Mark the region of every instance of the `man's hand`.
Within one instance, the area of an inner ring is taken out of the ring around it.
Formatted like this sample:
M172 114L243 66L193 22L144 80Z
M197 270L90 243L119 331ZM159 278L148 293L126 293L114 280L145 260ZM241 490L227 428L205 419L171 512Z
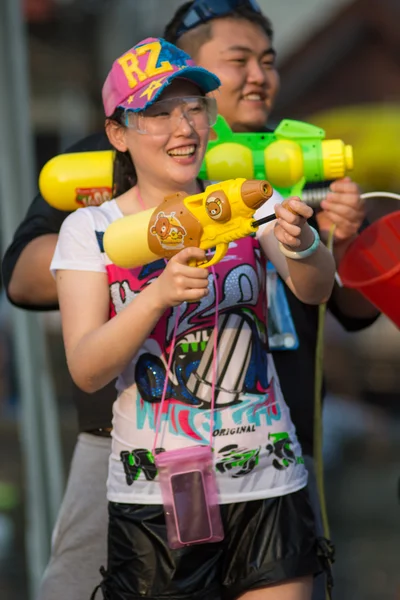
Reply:
M366 215L364 202L361 198L359 186L348 177L332 182L330 191L320 205L322 210L316 214L321 238L326 244L331 226L335 225L333 241L333 254L337 265L339 265L349 246L357 235ZM378 311L359 291L340 287L335 284L333 294L337 305L344 315L353 318L372 318L377 316Z
M365 218L365 207L364 202L361 198L360 190L357 184L348 177L332 182L330 187L330 191L325 199L320 204L322 211L317 214L317 219L320 230L321 238L326 242L331 226L335 224L334 239L334 244L340 244L344 242L351 242L356 236Z

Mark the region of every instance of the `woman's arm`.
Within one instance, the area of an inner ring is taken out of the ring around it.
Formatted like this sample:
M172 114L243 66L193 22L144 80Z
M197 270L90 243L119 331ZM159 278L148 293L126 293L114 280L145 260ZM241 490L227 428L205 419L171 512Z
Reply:
M331 294L334 282L335 270L334 260L328 249L321 242L313 254L306 258L298 260L286 257L279 248L279 241L289 250L301 251L310 247L314 240L314 235L306 220L312 216L312 209L299 200L289 199L289 205L297 214L292 213L282 205L276 205L276 212L278 221L265 227L258 235L260 244L269 260L273 263L279 274L298 299L307 304L319 304L328 300Z
M119 375L137 353L166 309L186 301L197 301L208 293L207 269L186 266L193 257L196 261L205 260L205 252L197 248L187 248L171 259L160 277L143 290L116 316L109 321L109 288L106 274L86 271L57 270L57 287L67 361L72 378L79 387L88 393L92 393L103 387Z

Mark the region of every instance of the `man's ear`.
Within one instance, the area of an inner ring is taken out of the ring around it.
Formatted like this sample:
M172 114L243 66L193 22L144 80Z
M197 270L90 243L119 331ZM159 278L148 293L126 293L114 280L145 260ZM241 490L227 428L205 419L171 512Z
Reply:
M118 150L125 153L128 149L126 142L126 128L122 125L111 119L107 119L105 125L105 130L108 138L112 146Z

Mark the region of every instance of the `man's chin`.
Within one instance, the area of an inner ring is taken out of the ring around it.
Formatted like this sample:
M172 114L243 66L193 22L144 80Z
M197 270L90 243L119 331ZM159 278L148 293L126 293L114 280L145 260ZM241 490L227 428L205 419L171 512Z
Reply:
M241 119L235 122L232 126L233 131L238 132L253 132L262 131L265 129L268 117L267 112L262 114L254 115L246 115Z

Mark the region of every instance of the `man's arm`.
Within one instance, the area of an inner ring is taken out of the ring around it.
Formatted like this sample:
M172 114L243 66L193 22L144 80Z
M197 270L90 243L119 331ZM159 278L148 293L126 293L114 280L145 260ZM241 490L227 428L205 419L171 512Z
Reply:
M58 233L64 220L69 213L52 208L39 193L32 203L25 218L17 229L12 242L6 252L2 262L2 272L5 289L10 302L19 307L34 310L53 310L58 308L56 286L49 270L51 260L56 246ZM111 149L105 134L94 134L82 140L67 150L67 152L81 152Z
M5 289L10 302L19 307L36 310L49 310L58 308L57 296L55 283L50 273L49 268L57 240L59 230L64 219L69 213L60 211L48 205L39 194L34 200L29 209L25 218L18 228L11 243L6 252L2 262L2 272Z
M26 308L30 307L34 309L56 309L58 305L57 300L57 293L55 281L48 268L55 250L58 238L57 234L47 234L32 240L22 251L16 263L7 287L7 295L10 301L17 306Z

